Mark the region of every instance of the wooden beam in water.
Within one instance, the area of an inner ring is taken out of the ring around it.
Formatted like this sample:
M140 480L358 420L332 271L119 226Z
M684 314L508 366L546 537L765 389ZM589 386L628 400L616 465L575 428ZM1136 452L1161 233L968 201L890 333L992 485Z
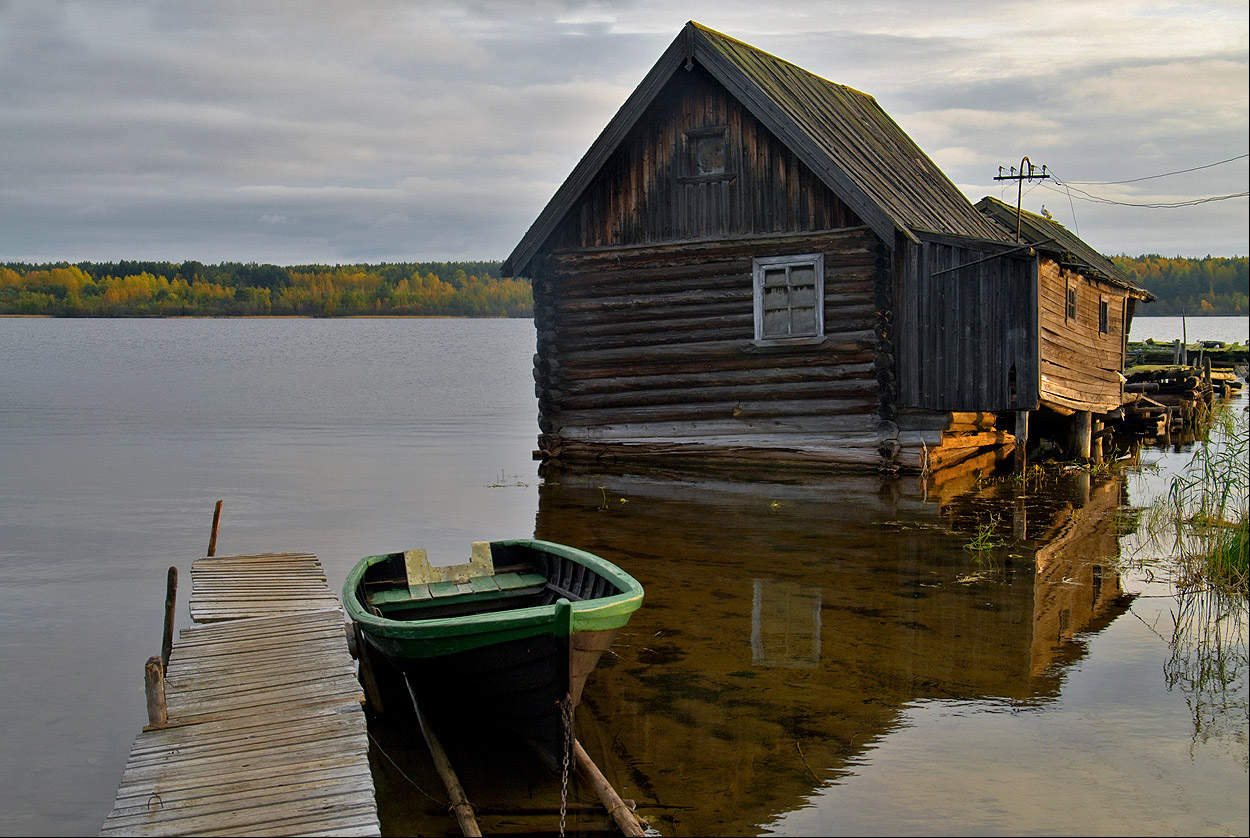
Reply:
M418 722L434 763L451 799L453 812L464 836L482 836L471 806L445 751L430 727L422 712L414 690L405 672L404 679Z
M573 747L578 766L593 787L605 807L624 835L634 838L642 838L645 833L635 814L621 798L589 756L579 741L574 738Z

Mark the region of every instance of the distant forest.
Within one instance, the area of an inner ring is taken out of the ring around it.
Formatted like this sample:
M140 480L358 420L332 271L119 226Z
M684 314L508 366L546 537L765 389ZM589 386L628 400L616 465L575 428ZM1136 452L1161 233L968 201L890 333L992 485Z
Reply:
M71 316L249 316L259 315L532 317L532 293L527 280L501 278L499 261L280 266L266 264L120 261L41 264L7 263L0 265L0 314ZM1222 258L1165 257L1153 255L1111 257L1114 264L1159 298L1138 310L1139 315L1244 315L1250 312L1250 260L1246 257Z
M1131 278L1156 295L1158 299L1137 309L1137 314L1144 316L1191 315L1245 315L1250 313L1250 259L1246 257L1221 258L1209 256L1205 258L1167 257L1151 254L1136 257L1122 256L1112 257L1111 261Z
M42 264L6 263L0 266L0 314L84 316L378 316L532 317L533 307L531 290L528 281L499 278L500 262L442 262L283 266L249 263L218 264L125 261Z

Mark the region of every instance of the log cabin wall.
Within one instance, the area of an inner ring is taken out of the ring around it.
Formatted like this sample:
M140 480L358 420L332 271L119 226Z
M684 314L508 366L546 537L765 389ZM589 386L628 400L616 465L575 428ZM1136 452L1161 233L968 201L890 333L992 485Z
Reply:
M1069 411L1088 411L1103 415L1123 404L1122 372L1124 360L1128 291L1121 287L1092 279L1061 265L1053 259L1041 257L1039 268L1041 340L1041 396L1043 404Z
M793 457L809 464L876 464L879 460L877 354L873 297L880 255L878 242L869 230L854 230L562 252L547 260L551 273L535 281L535 313L539 350L535 363L543 456L628 458L689 453L723 462ZM758 256L814 253L825 255L824 340L816 344L762 345L754 340L752 261Z

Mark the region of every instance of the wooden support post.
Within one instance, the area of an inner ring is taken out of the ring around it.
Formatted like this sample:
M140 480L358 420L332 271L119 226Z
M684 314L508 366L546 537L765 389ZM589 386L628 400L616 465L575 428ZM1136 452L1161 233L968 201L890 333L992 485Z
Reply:
M165 603L163 641L162 639L161 659L163 670L167 670L172 649L178 572L176 566L172 566L168 569L167 578L167 587Z
M1029 411L1023 410L1016 412L1015 432L1016 442L1014 466L1016 472L1023 472L1027 465L1026 453L1028 437Z
M444 783L452 803L451 807L464 836L481 836L481 832L470 804L443 748L425 719L414 691L405 672L404 678L420 728L439 774Z
M1084 460L1088 460L1091 454L1092 428L1092 413L1088 411L1076 411L1072 418L1072 437L1074 457Z
M1181 363L1181 339L1175 339L1174 341L1173 364L1179 366Z
M574 752L579 769L584 773L606 808L624 835L634 838L641 838L645 833L635 814L624 802L586 752L579 741L574 739L573 744Z
M215 556L216 546L223 501L218 500L215 507L208 549L206 556L211 557Z
M149 726L154 727L160 727L166 725L168 720L164 680L164 669L159 656L153 656L145 663L145 691L146 695Z
M1102 436L1103 422L1100 420L1091 420L1091 458L1093 463L1100 464L1104 462L1103 451L1103 434Z

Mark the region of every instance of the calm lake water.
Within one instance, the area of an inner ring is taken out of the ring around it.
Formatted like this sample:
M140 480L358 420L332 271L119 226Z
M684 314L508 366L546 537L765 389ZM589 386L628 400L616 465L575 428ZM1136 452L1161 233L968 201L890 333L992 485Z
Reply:
M225 499L218 553L307 550L320 556L335 590L360 556L420 545L444 563L464 561L471 541L533 534L592 550L623 565L647 586L646 602L588 684L578 735L611 780L661 834L1245 834L1250 831L1244 609L1240 616L1240 665L1218 696L1189 684L1171 642L1173 591L1136 536L1132 509L1146 504L1189 457L1185 445L1145 450L1145 469L1124 474L1053 473L1020 493L1015 483L850 477L803 481L765 473L750 483L692 474L567 473L541 481L531 457L537 431L531 369L533 323L519 320L2 320L0 326L0 656L0 834L94 835L109 811L131 743L145 722L142 663L159 650L166 568L180 569L178 624L185 627L189 564L205 551L214 502ZM441 788L412 733L380 722L373 757L384 830L392 834L456 834ZM558 806L559 789L521 756L489 743L452 741L471 800L534 808ZM1189 339L1247 339L1244 318L1204 318L1212 332L1186 319ZM487 829L554 829L556 820L486 815ZM1005 544L984 554L964 549L978 528L993 524ZM1131 337L1171 340L1165 323L1155 335L1139 317Z

